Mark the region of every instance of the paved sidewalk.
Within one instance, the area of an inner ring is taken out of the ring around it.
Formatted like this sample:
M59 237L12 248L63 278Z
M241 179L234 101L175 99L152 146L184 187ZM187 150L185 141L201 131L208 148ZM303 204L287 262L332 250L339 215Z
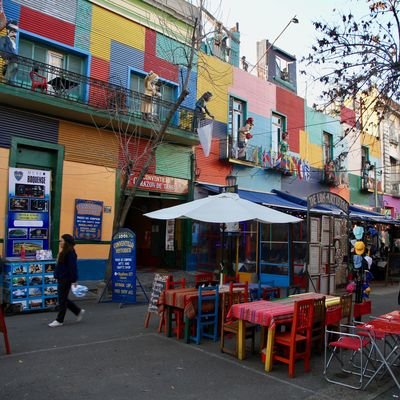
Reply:
M120 309L117 303L97 303L93 294L87 299L79 301L79 305L86 309L85 319L78 324L68 311L65 326L58 328L49 328L46 324L54 319L55 312L47 312L6 317L13 354L9 356L0 355L0 400L42 399L97 400L197 399L211 398L218 399L267 398L291 400L346 399L358 400L393 399L400 395L389 382L377 384L373 382L365 393L326 383L322 376L323 360L319 355L312 358L312 372L306 375L300 362L296 368L296 379L287 378L287 366L276 365L271 373L265 373L259 355L253 355L241 362L233 357L219 352L219 343L205 341L199 346L192 344L188 345L179 340L157 333L158 318L152 316L148 330L143 327L146 305L125 306ZM378 314L398 308L397 301L398 286L377 286L372 290L373 313ZM0 351L4 351L1 343Z

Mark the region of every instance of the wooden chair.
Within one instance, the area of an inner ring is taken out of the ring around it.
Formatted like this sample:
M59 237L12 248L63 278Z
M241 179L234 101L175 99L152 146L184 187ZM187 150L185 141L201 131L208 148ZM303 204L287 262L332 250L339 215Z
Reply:
M326 307L325 303L326 297L324 297L314 300L314 313L312 331L312 336L311 340L313 349L314 349L321 353L323 348L325 328L326 312Z
M349 294L345 294L340 297L340 304L342 308L342 320L341 322L347 325L351 325L352 309L352 293L347 293Z
M184 319L183 310L181 309L174 309L172 317L172 324L175 323L174 333L175 331L176 336L179 340L182 336L183 338L184 326ZM170 276L166 283L166 289L172 289L185 288L186 286L186 281L184 277L180 280L174 282L173 280L173 276Z
M195 278L195 287L197 288L202 285L204 284L207 285L211 285L215 283L215 277L213 272L205 271L201 272L196 273Z
M224 301L222 305L221 318L221 339L220 346L221 352L230 354L237 357L238 351L238 332L239 322L236 320L231 320L226 318L230 308L234 304L244 303L249 301L248 283L242 284L235 284L231 282L230 285L229 295L227 292L223 297ZM246 323L245 339L251 339L251 350L253 354L255 350L255 337L256 325L252 324ZM235 336L235 347L233 350L225 346L225 335ZM234 291L235 288L243 289L243 291Z
M47 92L47 81L46 77L43 76L38 73L38 68L34 67L29 74L32 83L31 86L31 90L34 91L38 88L39 89L43 92Z
M293 322L290 332L275 333L273 360L279 361L288 364L289 368L289 377L293 378L295 374L295 363L297 359L304 359L304 368L306 372L310 371L311 340L314 308L312 299L308 299L295 302L295 306L294 313Z
M200 344L201 338L206 337L216 341L218 337L218 326L219 304L219 286L211 286L207 287L198 287L198 305L196 317L189 322L196 323L194 334L190 335L190 340L195 342L196 344ZM204 328L207 328L211 331L208 331Z

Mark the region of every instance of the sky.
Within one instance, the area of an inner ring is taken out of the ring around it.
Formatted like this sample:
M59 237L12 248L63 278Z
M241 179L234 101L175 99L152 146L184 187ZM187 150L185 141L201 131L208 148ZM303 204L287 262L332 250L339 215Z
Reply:
M315 42L316 34L312 21L331 21L335 18L332 10L335 9L346 12L351 10L354 15L365 15L368 11L367 0L286 0L282 1L270 0L205 0L205 7L228 28L232 27L238 22L241 35L241 56L246 56L247 61L252 64L257 63L256 50L256 42L263 39L268 39L271 43L276 39L291 19L295 16L300 20L298 24L291 23L275 43L275 45L290 54L295 55L298 61L297 69L298 87L298 95L306 99L310 106L316 101L322 86L298 73L304 66L298 62L302 57L308 55L312 46Z

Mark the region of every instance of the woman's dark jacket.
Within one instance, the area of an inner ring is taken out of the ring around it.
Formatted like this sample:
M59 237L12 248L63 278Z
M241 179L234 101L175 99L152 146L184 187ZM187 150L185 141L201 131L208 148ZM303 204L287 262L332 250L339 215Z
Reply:
M77 262L77 253L73 250L64 255L64 262L58 261L55 268L54 277L58 280L67 280L71 282L71 283L75 283L78 279Z

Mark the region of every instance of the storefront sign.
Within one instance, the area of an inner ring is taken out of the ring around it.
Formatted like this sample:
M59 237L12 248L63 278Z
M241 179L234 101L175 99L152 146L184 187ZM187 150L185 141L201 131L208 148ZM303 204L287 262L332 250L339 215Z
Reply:
M35 256L38 250L49 250L49 242L50 234L49 230L50 222L50 186L51 172L49 171L18 168L9 168L9 186L8 209L7 245L6 254L7 257L20 257L22 248L22 255L30 257Z
M99 201L76 199L75 202L74 234L74 239L85 240L101 240L103 206L103 202Z
M184 194L188 194L188 181L184 179L170 177L150 174L146 174L141 182L139 186L140 189L148 191L153 191L165 193ZM132 174L129 181L128 187L132 187L135 183L138 177Z
M130 229L120 229L114 236L112 242L112 301L121 303L134 304L136 303L136 236Z
M321 204L325 204L334 206L338 208L348 215L349 211L349 203L343 198L333 193L329 192L320 192L309 195L307 199L308 204L308 208L311 209Z

